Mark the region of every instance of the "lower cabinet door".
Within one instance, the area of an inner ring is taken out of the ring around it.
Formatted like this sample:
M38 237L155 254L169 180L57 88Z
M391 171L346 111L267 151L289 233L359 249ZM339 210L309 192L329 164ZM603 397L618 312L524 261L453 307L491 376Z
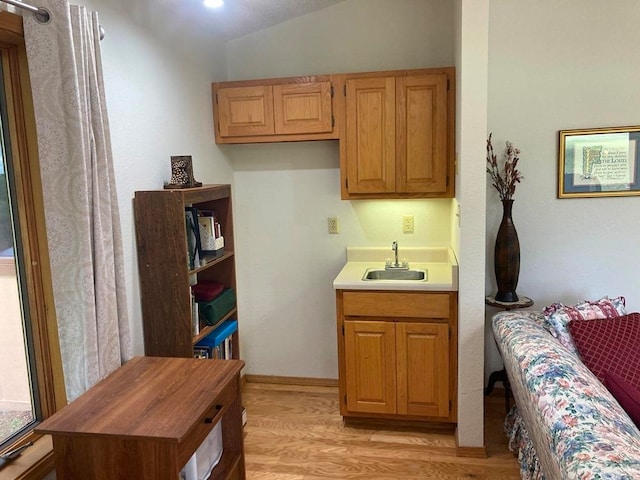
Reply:
M439 323L410 323L398 322L395 326L397 365L397 413L403 415L440 417L445 418L449 416L449 338L448 325Z
M395 326L393 322L371 321L345 321L345 358L347 407L349 411L367 413L396 414L396 351Z

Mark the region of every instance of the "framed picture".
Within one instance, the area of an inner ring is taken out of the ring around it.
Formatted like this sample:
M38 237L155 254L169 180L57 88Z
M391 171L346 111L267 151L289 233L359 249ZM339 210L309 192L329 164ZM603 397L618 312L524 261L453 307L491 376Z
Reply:
M640 195L640 174L639 169L640 141L640 126L633 127L620 127L572 130L563 130L559 132L558 198L617 196Z

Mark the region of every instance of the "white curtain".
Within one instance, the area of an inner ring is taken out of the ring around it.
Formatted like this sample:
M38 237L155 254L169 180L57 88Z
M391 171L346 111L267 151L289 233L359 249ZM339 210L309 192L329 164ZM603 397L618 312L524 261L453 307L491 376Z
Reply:
M30 13L24 14L25 40L34 101L46 220L55 302L67 396L72 400L117 368L132 355L124 285L122 243L103 81L97 13L88 12L83 6L70 6L66 0L38 0L37 5L46 8L51 14L50 24L39 24Z

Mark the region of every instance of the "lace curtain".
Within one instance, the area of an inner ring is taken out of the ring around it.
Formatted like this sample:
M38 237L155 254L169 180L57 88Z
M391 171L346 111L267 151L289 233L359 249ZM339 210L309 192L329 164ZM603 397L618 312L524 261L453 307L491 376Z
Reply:
M124 283L122 244L108 121L104 90L97 14L89 12L83 6L72 6L65 0L38 0L38 6L46 8L51 14L50 24L39 24L30 13L24 16L25 38L31 80L38 137L38 143L54 294L67 396L70 402L130 358L131 346Z

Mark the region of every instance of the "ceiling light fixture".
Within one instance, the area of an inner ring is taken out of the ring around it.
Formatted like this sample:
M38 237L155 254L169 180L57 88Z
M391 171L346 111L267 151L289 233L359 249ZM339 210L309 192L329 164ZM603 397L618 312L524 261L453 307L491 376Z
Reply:
M224 1L222 0L204 0L204 4L206 7L213 8L218 8L223 6L224 5Z

